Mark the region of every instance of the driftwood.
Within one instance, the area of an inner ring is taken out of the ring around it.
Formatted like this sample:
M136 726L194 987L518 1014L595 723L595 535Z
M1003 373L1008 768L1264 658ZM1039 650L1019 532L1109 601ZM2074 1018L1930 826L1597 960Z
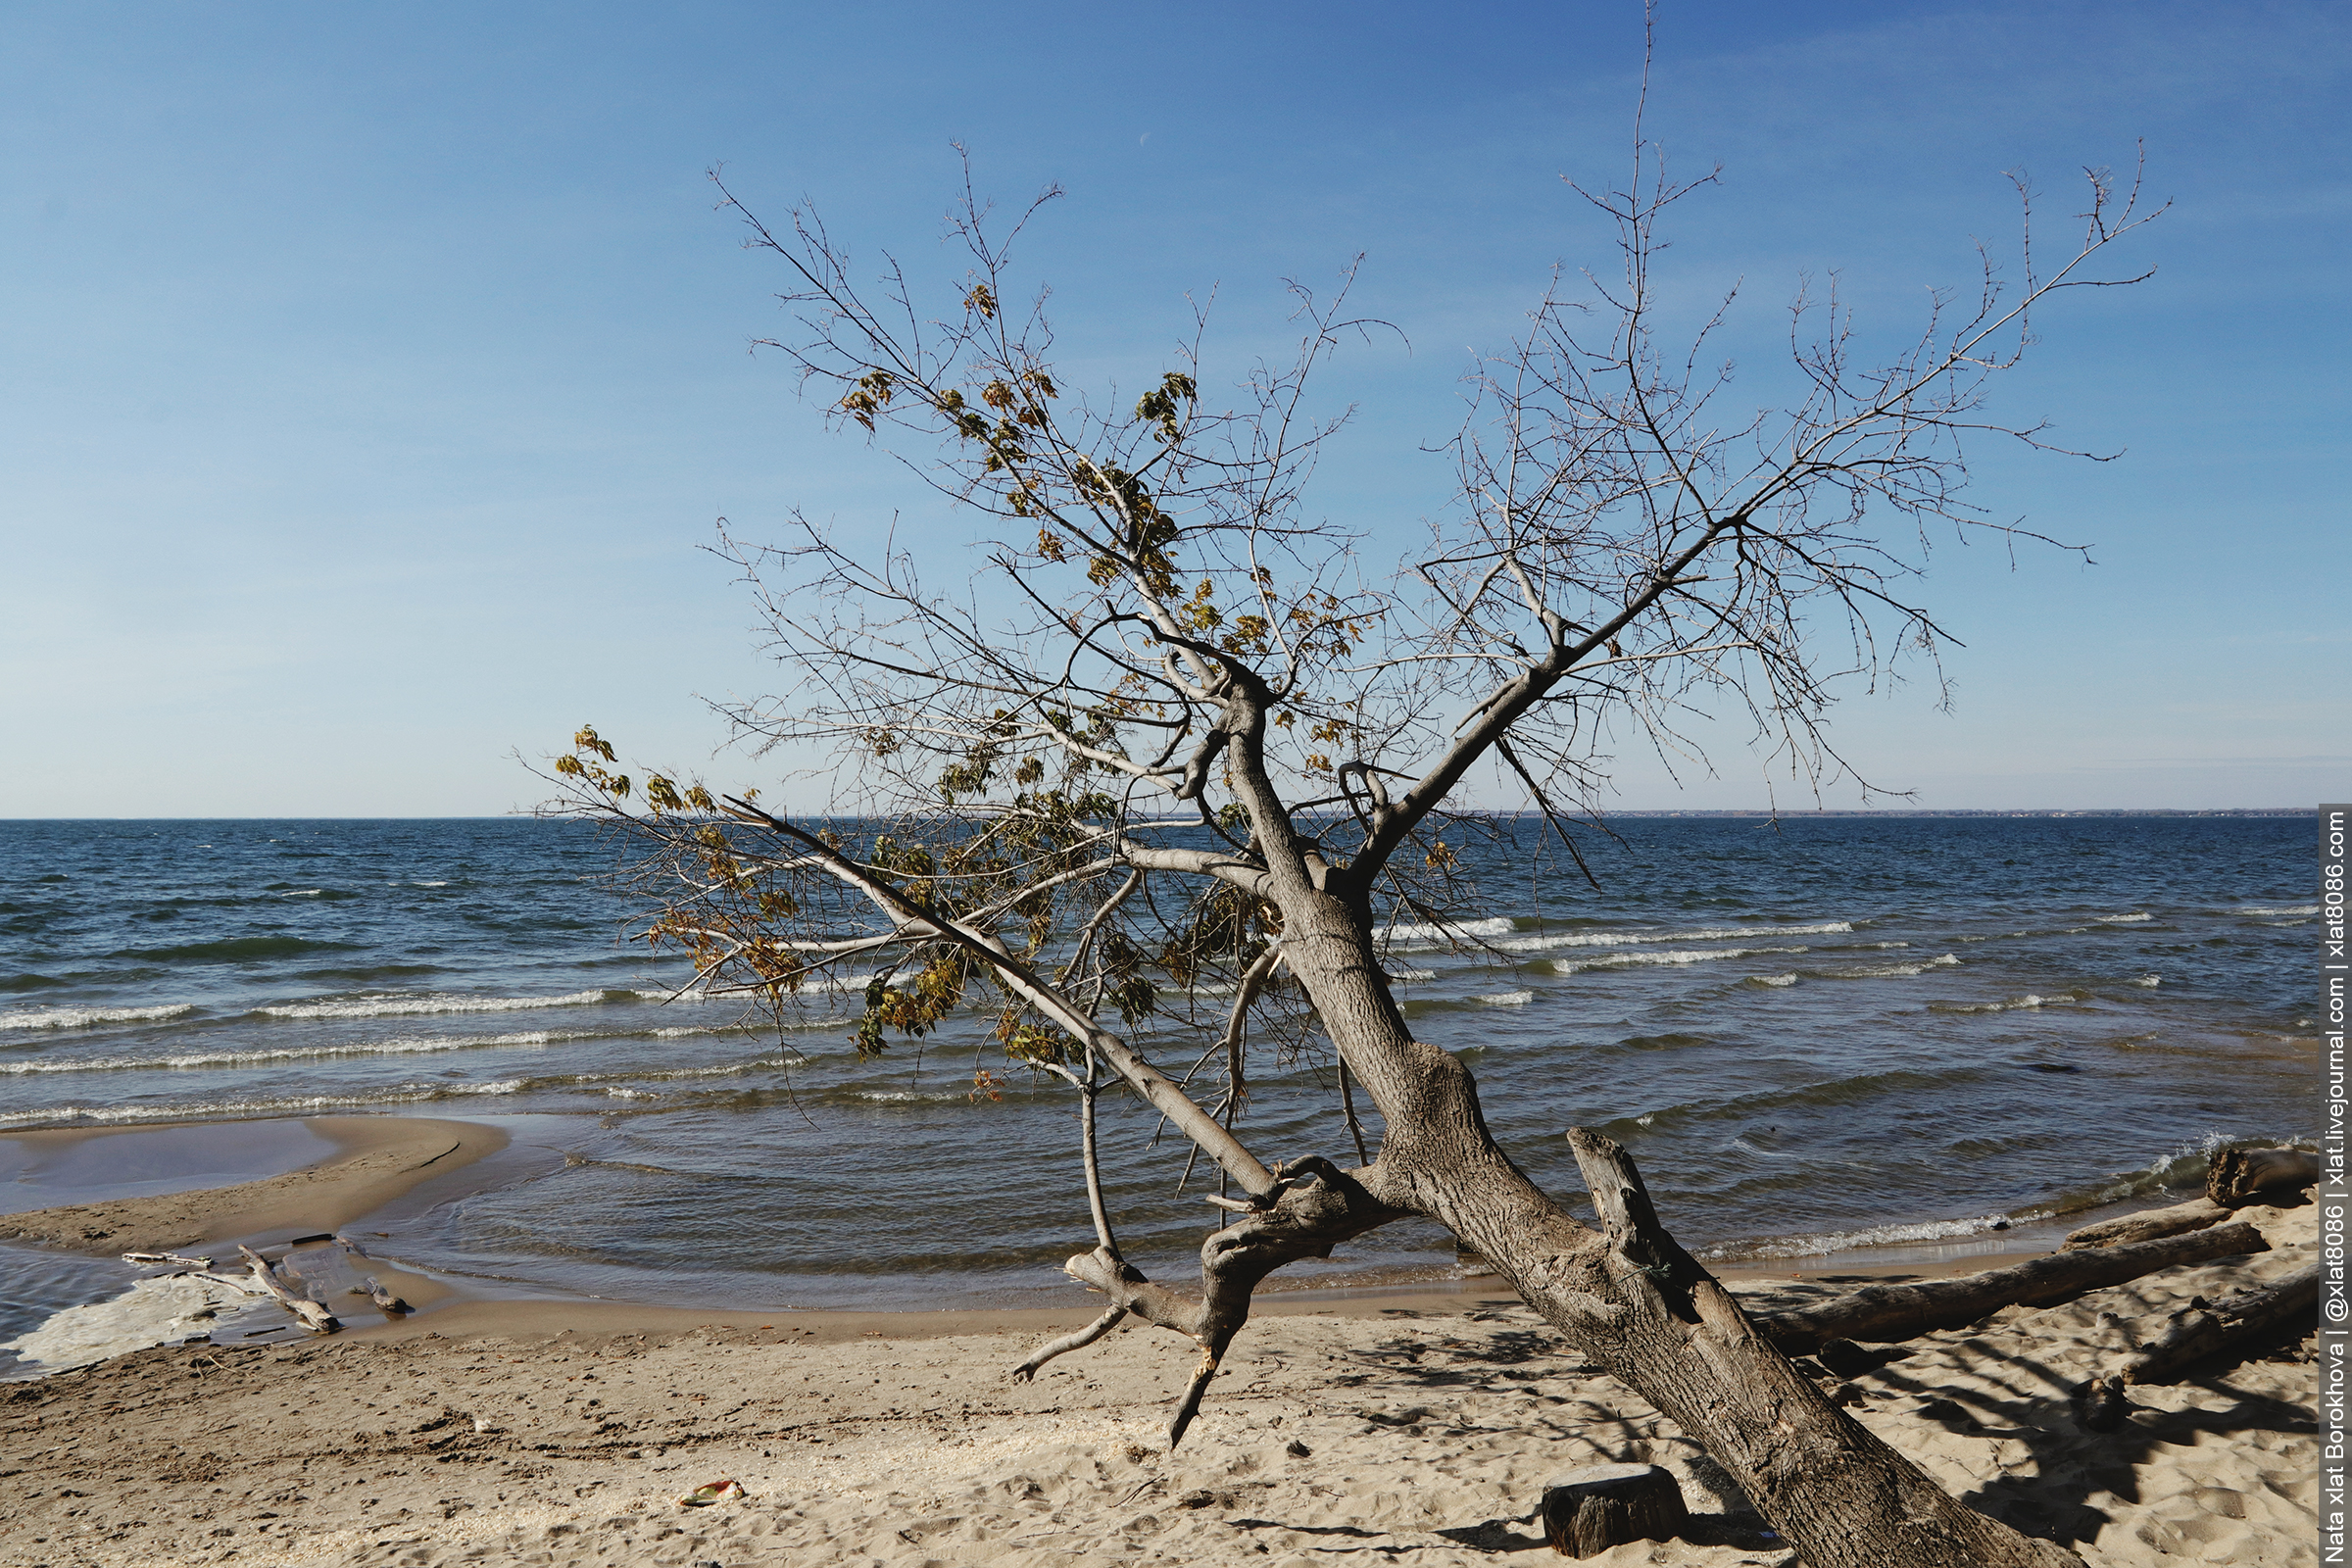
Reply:
M323 1305L289 1290L276 1276L270 1263L250 1248L240 1245L238 1250L248 1261L258 1283L283 1305L308 1329L321 1333L333 1332L341 1326Z
M2219 1152L2211 1159L2207 1179L2207 1199L2221 1206L2232 1208L2285 1195L2269 1191L2280 1188L2289 1192L2316 1184L2319 1176L2319 1160L2315 1153L2291 1149L2231 1149Z
M2321 1265L2315 1263L2269 1285L2243 1290L2211 1308L2198 1304L2174 1315L2162 1337L2114 1369L2127 1385L2166 1382L2171 1374L2235 1345L2262 1335L2315 1312Z
M2259 1231L2249 1224L2234 1223L2197 1232L2109 1248L2055 1252L2007 1268L1927 1284L1875 1286L1821 1304L1758 1317L1755 1325L1775 1347L1791 1355L1810 1353L1832 1339L1894 1343L1972 1323L2008 1304L2042 1306L2170 1267L2271 1250Z
M1689 1522L1688 1510L1678 1485L1670 1473L1656 1465L1624 1463L1590 1466L1569 1473L1545 1490L1539 1512L1547 1542L1561 1554L1584 1558L1636 1540L1673 1540Z
M167 1251L160 1252L133 1251L121 1254L122 1260L134 1265L147 1266L170 1264L198 1269L210 1269L214 1260L210 1257L186 1256Z
M2117 1361L2110 1372L2083 1385L2078 1392L2082 1427L2098 1434L2116 1430L2132 1409L2126 1386L2165 1382L2183 1368L2303 1318L2315 1310L2321 1266L2316 1263L2266 1286L2249 1288L2211 1308L2200 1299L2170 1316L2164 1334L2152 1345L2139 1348Z
M404 1300L371 1275L367 1277L365 1284L366 1293L370 1297L376 1306L388 1314L409 1312L411 1308Z
M2144 1211L2090 1225L2068 1234L2062 1245L2063 1250L2108 1248L2192 1232L2219 1224L2228 1217L2230 1210L2205 1197L2176 1205Z

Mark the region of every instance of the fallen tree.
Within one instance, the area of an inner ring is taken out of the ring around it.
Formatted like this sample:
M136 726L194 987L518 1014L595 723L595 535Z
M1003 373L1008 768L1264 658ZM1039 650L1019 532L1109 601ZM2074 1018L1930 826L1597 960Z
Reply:
M2199 1299L2168 1317L2164 1333L2153 1343L2128 1350L2104 1376L2093 1378L2078 1391L2082 1426L2092 1432L2109 1432L2120 1426L2132 1409L2126 1387L2168 1382L2188 1367L2294 1327L2306 1331L2315 1326L2321 1265L2315 1263L2267 1285L2248 1287L2213 1307Z
M2107 1248L2182 1234L2222 1223L2232 1211L2204 1197L2186 1202L2158 1209L2146 1210L2081 1228L2068 1234L2062 1242L2062 1250Z
M2165 1382L2175 1373L2239 1344L2255 1340L2313 1314L2310 1325L2315 1327L2320 1265L2315 1263L2269 1285L2247 1288L2210 1308L2198 1302L2172 1317L2163 1336L2124 1360L2114 1371L2128 1385Z
M739 206L754 245L785 266L797 328L773 341L842 421L924 448L916 471L992 531L980 584L930 585L911 551L864 547L804 519L786 546L725 545L755 584L789 689L732 710L748 739L819 760L838 814L804 820L669 772L632 778L592 727L554 764L573 806L641 834L661 911L646 934L692 954L704 990L788 1008L812 988L858 999L858 1050L927 1033L960 1007L984 1012L1006 1061L1070 1089L1094 1242L1066 1267L1108 1298L1098 1322L1032 1353L1015 1376L1086 1348L1130 1314L1181 1334L1200 1357L1168 1430L1180 1442L1268 1273L1407 1215L1439 1220L1570 1340L1700 1443L1815 1568L2007 1568L2076 1561L1961 1505L1827 1399L1665 1230L1623 1150L1592 1133L1569 1134L1602 1222L1595 1231L1530 1180L1491 1133L1464 1062L1414 1036L1389 986L1385 933L1399 918L1445 925L1457 904L1474 787L1523 790L1577 865L1576 819L1597 802L1610 724L1682 748L1676 714L1711 701L1744 711L1774 758L1816 779L1842 766L1819 729L1837 671L1938 645L1937 622L1896 590L1917 564L1896 546L1926 523L1985 526L1959 499L1961 439L1993 430L2039 446L2039 426L1991 422L1983 390L2031 342L2030 314L2063 290L2099 283L2092 259L2142 221L2134 198L2094 173L2081 245L2006 293L1990 266L1966 306L1938 297L1924 333L1868 365L1837 302L1795 301L1789 406L1727 419L1724 381L1655 341L1657 222L1682 196L1641 140L1631 183L1586 196L1617 226L1620 265L1592 302L1547 296L1511 351L1478 369L1479 408L1451 444L1459 500L1395 583L1367 582L1355 537L1302 513L1303 486L1333 422L1308 416L1306 386L1343 338L1372 326L1302 291L1297 360L1247 374L1231 407L1201 392L1197 345L1135 401L1086 402L1050 359L1042 295L1015 295L1008 250L974 200L953 221L970 264L940 311L891 263L871 299L811 214L775 232ZM1228 1220L1202 1243L1197 1293L1151 1279L1124 1253L1099 1166L1095 1102L1112 1084L1148 1104L1216 1168ZM1312 1149L1265 1159L1235 1132L1251 1052L1309 1027L1333 1053L1334 1124L1359 1161L1346 1168ZM1136 1045L1167 988L1232 987L1231 1012L1200 1042L1222 1068L1223 1099L1204 1104ZM1368 1148L1356 1097L1380 1116L1378 1152Z
M2045 1306L2168 1268L2271 1250L2259 1230L2247 1223L2235 1224L2103 1249L2054 1252L2005 1268L1927 1283L1877 1285L1823 1303L1762 1316L1756 1325L1778 1348L1790 1354L1806 1354L1834 1340L1893 1344L1942 1330L1966 1326L2009 1305Z

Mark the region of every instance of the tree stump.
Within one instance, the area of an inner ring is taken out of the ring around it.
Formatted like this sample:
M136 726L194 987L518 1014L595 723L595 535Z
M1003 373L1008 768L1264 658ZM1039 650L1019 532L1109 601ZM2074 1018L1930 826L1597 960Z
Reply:
M1686 1526L1690 1517L1678 1484L1669 1472L1655 1465L1624 1463L1590 1466L1570 1472L1545 1490L1540 1511L1546 1541L1560 1553L1580 1558L1594 1556L1612 1546L1640 1540L1673 1540Z
M2291 1193L2315 1184L2320 1172L2316 1154L2294 1149L2230 1149L2218 1152L2211 1160L2207 1181L2207 1199L2224 1208L2233 1208L2260 1201L2291 1201Z

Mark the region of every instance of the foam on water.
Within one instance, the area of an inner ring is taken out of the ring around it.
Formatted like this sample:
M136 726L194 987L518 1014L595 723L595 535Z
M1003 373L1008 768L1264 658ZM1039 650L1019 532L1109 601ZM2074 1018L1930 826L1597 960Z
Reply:
M419 997L377 995L330 1001L271 1005L254 1009L258 1015L290 1019L331 1019L532 1010L545 1007L598 1004L617 997L635 999L644 993L596 990L545 997L468 997L441 994Z
M1516 921L1507 915L1470 919L1443 924L1401 923L1389 927L1384 936L1391 943L1443 941L1486 938L1506 934L1516 929Z
M1971 1237L2006 1229L2018 1221L2045 1217L2037 1212L2013 1215L1991 1214L1970 1218L1879 1225L1850 1230L1725 1243L1699 1250L1693 1254L1704 1261L1721 1262L1812 1256L1860 1249L1922 1244Z
M109 1125L140 1122L242 1117L257 1118L302 1116L341 1108L404 1105L448 1099L517 1094L530 1086L526 1079L514 1079L477 1084L449 1084L345 1095L315 1095L277 1099L200 1102L166 1104L44 1106L0 1113L0 1125L33 1123Z
M327 1042L268 1050L193 1052L143 1057L122 1056L68 1058L0 1063L0 1074L12 1075L88 1071L116 1071L247 1066L280 1061L440 1053L480 1048L538 1047L566 1042L613 1037L590 1032L564 1033L537 1030L487 1036L418 1037L349 1043Z
M1491 1006L1515 1006L1526 1005L1535 1000L1535 992L1525 989L1501 993L1479 995L1469 999L1481 1004Z
M1666 932L1584 932L1519 937L1494 944L1506 951L1538 952L1576 947L1610 947L1662 942L1690 942L1750 940L1760 937L1775 939L1797 935L1845 934L1853 931L1852 922L1842 920L1810 924L1755 926L1740 929L1703 929Z
M65 1370L143 1348L211 1334L225 1317L265 1297L258 1286L248 1287L234 1279L203 1273L185 1273L140 1280L115 1298L59 1311L31 1331L0 1346L41 1373Z
M1554 973L1571 974L1592 970L1617 969L1687 964L1763 955L1801 953L1809 950L1799 947L1766 947L1706 950L1677 950L1661 953L1638 953L1612 954L1590 959L1555 958L1547 961Z
M0 1013L0 1030L44 1030L83 1028L104 1024L160 1021L187 1015L197 1009L192 1003L140 1007L56 1007Z
M2127 914L2103 915L2094 917L2094 923L2105 924L2128 924L2151 922L2155 917L2146 911Z
M1933 968L1957 966L1960 962L1955 954L1947 954L1935 958L1914 963L1863 966L1838 971L1824 971L1833 977L1857 979L1914 977Z

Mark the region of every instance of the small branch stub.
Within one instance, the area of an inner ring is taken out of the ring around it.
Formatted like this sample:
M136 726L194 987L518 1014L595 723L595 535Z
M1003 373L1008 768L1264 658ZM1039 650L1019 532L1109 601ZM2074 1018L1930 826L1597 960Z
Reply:
M1674 1540L1690 1522L1687 1506L1674 1477L1661 1466L1622 1463L1586 1467L1569 1473L1545 1490L1539 1512L1546 1541L1561 1554L1581 1558L1592 1557L1614 1546L1639 1540Z

